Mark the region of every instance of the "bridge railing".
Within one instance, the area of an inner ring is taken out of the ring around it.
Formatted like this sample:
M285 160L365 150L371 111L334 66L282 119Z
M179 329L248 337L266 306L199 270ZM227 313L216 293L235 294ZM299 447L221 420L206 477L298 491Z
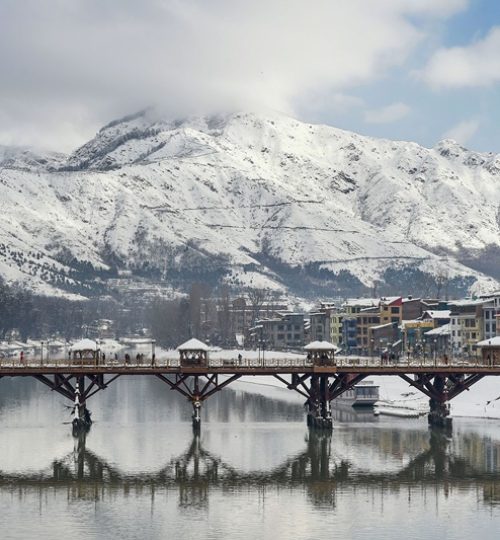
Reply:
M73 368L82 367L97 368L101 367L137 370L142 370L149 367L154 368L178 369L180 365L180 359L169 357L157 357L153 363L150 357L143 356L139 358L108 358L96 360L92 359L69 359L63 356L43 357L30 355L23 358L16 357L0 358L0 368ZM462 367L481 368L496 367L500 369L500 360L496 362L480 357L456 357L402 356L392 359L382 359L378 356L337 356L334 363L326 366L345 368L354 367L376 368L378 370L406 367L411 368ZM312 361L306 358L294 357L271 357L225 358L209 357L209 368L246 368L250 369L269 368L281 369L292 368L310 369L313 365Z

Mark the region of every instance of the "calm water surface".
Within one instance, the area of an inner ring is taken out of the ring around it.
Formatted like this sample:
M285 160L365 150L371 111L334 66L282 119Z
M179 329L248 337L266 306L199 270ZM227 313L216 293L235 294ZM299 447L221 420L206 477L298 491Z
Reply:
M491 421L456 419L452 437L429 431L424 420L378 419L367 413L356 414L348 408L336 412L336 426L332 436L308 434L301 405L228 389L210 399L204 407L201 436L192 436L189 405L159 381L146 378L121 379L93 398L90 404L95 422L88 435L77 440L70 435L69 412L62 397L48 391L34 380L0 380L0 539L160 538L297 539L341 538L370 539L498 539L500 524L500 426Z

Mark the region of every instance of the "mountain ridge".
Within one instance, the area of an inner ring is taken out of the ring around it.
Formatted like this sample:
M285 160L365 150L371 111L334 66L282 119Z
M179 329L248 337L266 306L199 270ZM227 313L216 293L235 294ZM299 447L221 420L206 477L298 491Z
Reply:
M117 286L117 275L126 272L138 279L173 289L185 287L189 280L205 280L237 287L268 287L308 297L329 291L360 293L374 287L400 287L410 291L412 283L423 283L444 280L457 292L498 287L500 251L500 155L470 151L453 141L443 140L430 150L415 143L366 137L328 126L309 124L278 114L233 113L166 121L148 109L107 124L94 138L67 156L55 153L38 157L32 152L3 158L0 151L0 189L4 219L0 232L0 273L9 281L18 281L42 292L70 291L85 296Z

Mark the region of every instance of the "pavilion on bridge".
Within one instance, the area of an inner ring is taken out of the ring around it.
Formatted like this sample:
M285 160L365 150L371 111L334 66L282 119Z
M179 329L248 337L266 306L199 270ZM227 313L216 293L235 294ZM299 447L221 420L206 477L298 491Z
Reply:
M332 343L325 341L314 341L303 347L307 352L307 358L312 361L313 365L324 366L330 366L335 365L335 351L336 347Z
M192 338L181 345L177 347L180 357L180 365L183 367L208 367L208 358L209 346L196 338Z
M98 344L96 341L86 338L84 338L77 342L72 345L69 350L69 359L74 361L87 363L91 363L95 364L99 363L100 357L100 349Z

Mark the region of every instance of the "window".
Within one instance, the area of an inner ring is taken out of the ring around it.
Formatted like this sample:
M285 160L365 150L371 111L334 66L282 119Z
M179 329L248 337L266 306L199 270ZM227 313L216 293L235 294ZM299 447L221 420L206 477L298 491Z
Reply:
M294 330L299 331L300 329L300 325L295 325L294 328Z
M399 307L391 307L391 313L394 314L399 314Z
M287 339L288 341L292 340L292 335L291 333L287 333Z
M278 334L277 337L278 340L283 341L284 339L284 334L282 333L280 334Z
M284 325L282 324L280 325L278 325L278 331L283 331L284 329Z

